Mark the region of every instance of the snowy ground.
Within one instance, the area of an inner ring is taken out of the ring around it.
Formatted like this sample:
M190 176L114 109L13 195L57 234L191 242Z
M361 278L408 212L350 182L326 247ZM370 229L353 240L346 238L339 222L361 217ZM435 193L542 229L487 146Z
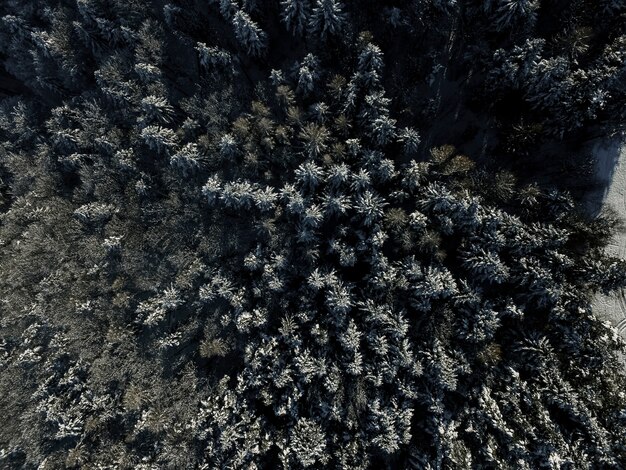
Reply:
M609 141L597 142L592 149L596 159L596 175L601 186L589 195L589 208L592 213L598 213L604 204L613 208L626 223L626 144L617 138ZM594 304L595 311L601 316L607 318L626 340L626 299L624 289L614 296L599 296ZM622 229L615 236L607 250L610 254L626 259L626 231Z

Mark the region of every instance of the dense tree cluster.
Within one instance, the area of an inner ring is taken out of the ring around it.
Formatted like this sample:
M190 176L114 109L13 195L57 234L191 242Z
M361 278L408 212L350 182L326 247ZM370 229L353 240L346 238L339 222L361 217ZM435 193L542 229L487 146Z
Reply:
M0 428L0 465L7 468L286 468L418 468L621 468L626 460L626 380L618 356L624 340L590 308L593 295L626 287L626 262L603 254L617 223L609 217L589 218L562 184L538 184L530 173L516 176L509 167L594 127L606 134L619 130L625 120L626 6L623 1L457 0L342 1L338 0L181 0L146 2L123 0L7 0L0 5L0 405L5 424Z

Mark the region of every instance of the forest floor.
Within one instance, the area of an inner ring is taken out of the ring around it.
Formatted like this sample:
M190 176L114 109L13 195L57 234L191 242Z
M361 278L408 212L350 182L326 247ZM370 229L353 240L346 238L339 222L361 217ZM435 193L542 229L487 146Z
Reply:
M597 188L589 192L588 207L591 212L596 214L605 207L609 207L615 211L622 221L622 225L607 248L607 253L622 258L626 258L626 229L624 225L626 218L626 142L618 138L607 140L600 140L594 143L592 151L595 158L595 173L597 181ZM598 295L593 307L599 315L608 319L617 329L626 341L626 300L624 288L616 294L610 296Z

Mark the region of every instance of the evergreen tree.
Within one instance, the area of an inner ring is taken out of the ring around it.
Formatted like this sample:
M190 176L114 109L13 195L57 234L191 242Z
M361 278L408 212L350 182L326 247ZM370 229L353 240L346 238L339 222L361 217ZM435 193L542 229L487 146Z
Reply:
M531 25L536 19L536 11L539 7L537 0L504 0L499 2L495 6L495 21L497 29L501 29L510 28L514 25Z
M339 2L335 0L316 0L316 4L311 15L308 26L310 31L317 34L323 39L330 35L336 35L341 32L344 27L345 19L345 15L343 12L343 5Z
M236 38L245 49L249 55L256 56L260 56L265 53L267 46L267 34L252 20L248 14L242 11L237 11L232 18L232 22L234 29Z
M309 20L311 13L311 5L310 0L281 0L282 14L282 20L285 24L288 30L292 32L295 35L300 35L304 32Z

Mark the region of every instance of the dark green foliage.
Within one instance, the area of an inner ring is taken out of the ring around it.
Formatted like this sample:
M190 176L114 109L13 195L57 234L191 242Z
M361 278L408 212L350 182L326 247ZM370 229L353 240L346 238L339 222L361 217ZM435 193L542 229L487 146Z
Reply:
M510 172L581 129L600 126L606 134L624 124L624 5L618 1L543 2L528 0L442 1L232 0L151 2L90 0L33 2L0 3L0 321L0 466L10 468L619 468L626 459L626 380L617 356L624 341L590 309L593 295L626 287L625 261L604 256L603 249L619 223L609 214L590 220L560 182L536 184L531 175Z

